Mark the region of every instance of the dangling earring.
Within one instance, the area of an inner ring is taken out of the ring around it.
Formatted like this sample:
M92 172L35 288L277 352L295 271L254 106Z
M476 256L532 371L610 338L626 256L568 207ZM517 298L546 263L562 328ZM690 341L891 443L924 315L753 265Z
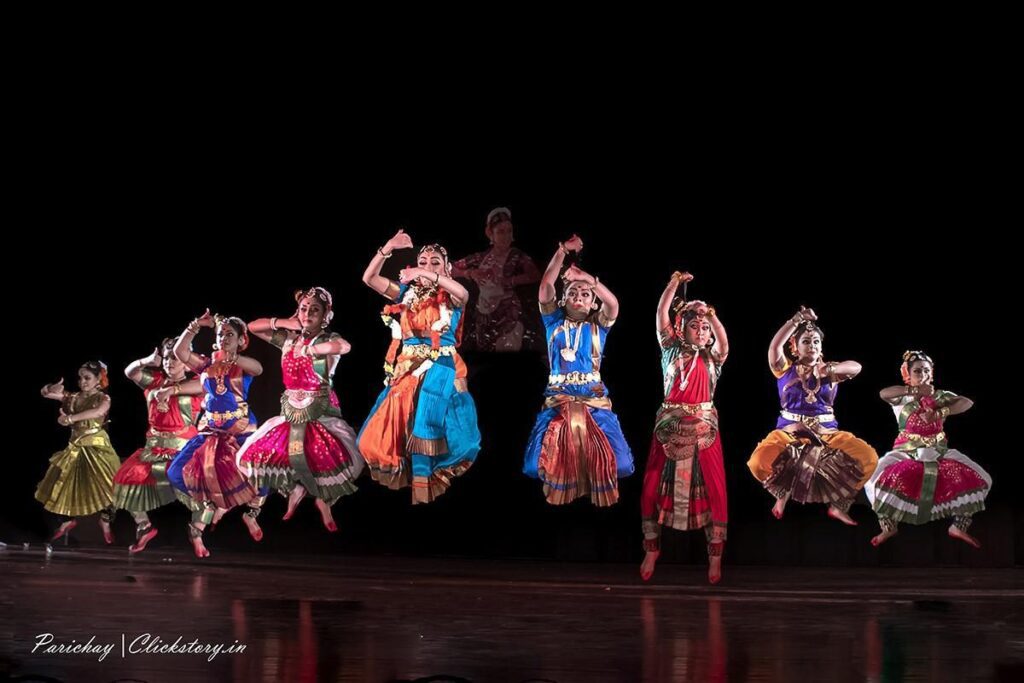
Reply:
M321 323L320 327L322 328L320 329L325 329L327 328L329 323L325 320L325 321Z

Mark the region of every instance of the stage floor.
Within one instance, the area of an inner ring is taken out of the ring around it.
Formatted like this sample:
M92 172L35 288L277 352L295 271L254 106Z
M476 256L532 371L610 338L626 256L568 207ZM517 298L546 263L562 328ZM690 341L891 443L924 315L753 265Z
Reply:
M392 680L549 681L913 681L1024 680L1024 578L1020 570L918 569L848 570L801 568L726 567L722 585L708 587L702 567L663 564L649 585L641 583L635 566L393 557L277 556L223 551L201 562L185 551L154 548L130 560L125 549L57 549L49 557L39 545L1 549L0 675L45 675L61 681L388 681ZM201 652L145 653L146 647L174 644L180 636L179 649L205 649ZM56 651L88 643L88 653Z

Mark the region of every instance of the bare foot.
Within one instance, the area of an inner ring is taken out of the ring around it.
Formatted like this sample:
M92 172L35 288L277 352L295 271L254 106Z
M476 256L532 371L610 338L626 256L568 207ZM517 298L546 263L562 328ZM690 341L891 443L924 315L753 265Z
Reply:
M305 496L306 494L306 490L302 485L297 485L290 494L286 512L282 519L285 520L289 520L293 515L298 505Z
M77 526L77 520L72 519L62 523L55 533L50 542L58 540Z
M859 524L854 520L845 512L838 509L833 506L828 507L827 514L830 518L838 520L849 526L856 526Z
M114 540L113 535L111 529L110 523L101 518L99 521L100 528L101 527L106 544L113 544Z
M980 548L981 546L980 542L975 538L966 532L954 526L949 526L948 535L952 538L961 540L976 548Z
M255 517L247 514L243 514L243 521L247 527L250 535L254 541L260 542L263 537L263 533Z
M197 558L205 558L210 556L210 552L205 546L201 536L196 536L192 541L194 552Z
M720 556L710 556L709 558L708 581L713 585L719 583L721 579L721 565L722 557Z
M897 534L897 529L894 528L889 530L884 530L880 533L871 539L871 544L876 547L880 545L893 536Z
M648 581L653 575L656 563L661 551L647 551L640 570L640 574L643 581Z
M140 537L134 545L130 546L129 550L130 554L135 554L144 550L149 541L150 541L157 536L158 532L155 527L152 527Z
M323 523L326 529L330 532L336 532L338 529L337 525L334 520L330 506L320 499L316 499L316 506L320 511Z

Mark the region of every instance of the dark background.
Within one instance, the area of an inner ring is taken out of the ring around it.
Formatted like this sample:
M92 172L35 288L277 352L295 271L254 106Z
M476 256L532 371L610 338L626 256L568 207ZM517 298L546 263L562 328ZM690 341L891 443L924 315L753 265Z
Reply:
M384 300L360 283L360 274L375 250L403 225L418 245L439 240L457 258L487 247L482 225L488 210L501 204L512 209L517 243L543 268L558 242L577 231L586 241L582 265L618 294L622 311L609 339L602 371L637 464L637 473L621 482L621 503L599 511L583 501L559 508L544 504L539 483L520 474L525 441L539 409L547 372L542 355L466 355L484 443L476 465L433 505L411 506L409 491L389 492L363 475L359 491L334 507L341 533L327 535L311 502L304 502L294 521L280 522L285 501L273 496L260 519L267 537L253 545L235 511L208 537L207 546L280 554L311 552L636 562L642 557L638 494L662 381L653 319L658 296L673 269L693 271L690 295L715 305L730 335L731 353L717 392L731 505L727 563L764 564L1004 566L1024 561L1018 425L1010 413L1016 380L1016 268L1006 232L1015 228L996 207L1009 190L1008 180L986 167L968 142L933 146L936 123L911 136L807 127L796 148L789 137L744 130L721 144L702 138L698 157L675 135L662 138L640 126L622 131L612 140L525 146L485 143L468 155L449 153L442 140L429 139L427 150L372 136L359 138L358 161L332 136L320 155L313 136L297 128L293 139L252 148L241 133L208 134L200 145L175 128L162 137L129 126L110 141L75 128L55 133L21 169L19 186L32 213L9 227L6 275L14 373L0 538L8 542L41 542L55 525L32 496L50 455L66 445L67 430L56 425L57 403L39 398L38 388L62 375L71 389L78 364L97 357L111 366L111 440L123 459L144 443L145 413L141 392L123 376L123 368L205 309L250 319L293 312L292 290L322 284L336 297L335 329L354 345L334 377L345 418L358 430L381 387L383 357L390 338L378 315ZM951 444L984 466L996 480L988 505L971 530L985 545L979 552L945 537L946 523L907 527L881 550L868 545L878 526L862 495L851 513L862 525L852 529L826 519L824 506L791 505L781 523L769 516L772 501L744 466L754 445L773 427L779 404L765 353L774 331L803 303L819 312L827 359L860 361L865 371L842 386L836 406L841 424L885 453L897 432L892 412L876 393L899 380L900 356L906 348L923 348L936 359L937 385L975 399L975 409L948 421ZM278 351L256 339L249 350L266 368L251 389L250 402L260 420L276 414L281 387ZM663 556L670 561L704 562L703 534L666 531ZM153 546L186 546L185 509L171 505L151 514L162 533ZM133 523L121 512L114 527L120 546L133 541ZM101 542L91 519L74 532L83 544ZM387 261L386 276L414 258L414 250ZM207 351L212 336L204 331L195 348Z

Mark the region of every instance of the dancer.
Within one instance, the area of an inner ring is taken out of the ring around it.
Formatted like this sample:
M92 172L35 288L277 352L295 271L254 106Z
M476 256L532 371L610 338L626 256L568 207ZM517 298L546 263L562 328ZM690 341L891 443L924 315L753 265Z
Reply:
M203 315L191 322L175 343L174 353L190 369L200 374L200 381L205 393L204 404L205 411L198 426L199 433L184 446L168 469L168 478L177 489L186 493L204 507L194 514L189 525L189 535L197 558L210 556L201 536L207 525L216 522L231 508L243 505L249 506L242 518L252 538L258 542L264 536L257 520L264 499L248 482L237 466L236 455L241 443L256 430L256 419L249 411L247 398L252 379L262 373L262 365L253 358L239 354L248 347L249 340L245 323L237 317L213 317L207 309ZM216 328L215 352L211 358L191 351L192 340L202 327Z
M901 369L904 384L883 389L879 396L893 407L900 431L892 450L881 459L864 489L880 522L881 532L870 541L877 546L896 534L899 523L920 524L948 518L953 520L947 534L978 549L981 543L967 532L974 513L984 510L984 503L992 484L991 476L976 463L960 452L949 447L944 428L945 420L950 416L964 413L974 405L970 399L934 387L934 361L922 351L906 351Z
M665 396L657 417L645 472L641 502L645 557L641 567L641 576L645 581L650 579L659 555L662 526L683 530L704 529L709 561L708 580L713 584L720 582L722 556L727 535L728 512L725 473L717 409L712 402L722 367L728 355L728 338L714 308L701 301L686 301L685 292L671 320L672 303L679 285L692 281L692 274L675 272L663 292L657 309L657 335L661 346Z
M848 514L855 496L874 471L878 458L873 448L849 432L839 430L833 407L839 383L854 378L862 369L856 361L830 362L824 361L822 345L824 334L816 323L817 315L810 308L803 308L777 331L768 349L769 365L776 377L781 407L776 429L757 445L747 464L752 473L777 500L771 511L777 519L782 519L787 501L828 504L827 515L848 525L858 524Z
M34 495L48 511L67 519L62 522L51 540L55 541L71 531L78 523L77 518L100 512L99 522L106 544L113 544L113 537L110 526L114 513L112 502L113 478L121 463L111 444L105 428L111 404L110 398L105 392L109 382L106 365L98 361L87 361L78 370L79 393L69 393L64 388L62 379L42 387L41 396L62 402L57 424L71 428L68 446L51 457L49 467Z
M475 405L466 385L467 368L457 350L460 343L462 317L468 294L465 288L452 278L446 249L436 243L421 247L415 266L402 269L399 283L380 276L381 267L394 251L413 248L412 238L401 229L372 258L363 275L363 282L393 303L383 308L382 317L393 334L385 365L385 385L360 432L357 446L365 459L373 479L393 490L412 485L412 503L430 503L449 489L453 479L471 468L481 446Z
M465 342L466 349L494 352L512 352L534 347L539 336L532 319L527 318L524 303L517 289L538 282L541 275L537 265L525 252L513 246L513 226L510 211L502 206L491 211L487 216L485 233L491 244L490 248L453 262L453 277L472 279L480 290L472 308Z
M609 506L619 501L618 480L634 472L633 457L612 407L600 370L607 336L619 312L619 303L613 293L595 277L572 265L565 271L562 299L556 301L556 281L566 256L583 248L583 241L575 235L556 250L540 282L539 300L548 346L549 375L544 406L537 418L528 443L523 471L528 476L542 480L544 494L548 504L561 505L587 495L595 506Z
M249 323L250 333L282 350L282 373L285 389L281 399L282 414L267 421L248 439L238 452L238 465L257 489L275 489L288 496L288 507L284 519L290 519L299 503L307 493L314 497L324 525L331 533L338 530L330 508L340 497L357 491L354 481L362 470L364 462L356 447L356 433L341 417L340 405L331 382L340 357L350 351L350 343L327 328L334 315L332 295L323 287L314 287L306 291L295 292L297 307L295 314L287 318L262 318Z
M148 423L145 445L132 454L121 466L114 478L114 507L130 512L136 523L136 541L129 549L132 554L142 551L158 532L148 515L150 511L178 500L195 514L203 507L189 496L173 487L167 476L167 468L186 443L198 434L196 426L201 409L202 388L198 379L188 379L185 364L174 355L175 338L168 338L148 356L135 361L125 369L126 376L142 389L147 403Z

